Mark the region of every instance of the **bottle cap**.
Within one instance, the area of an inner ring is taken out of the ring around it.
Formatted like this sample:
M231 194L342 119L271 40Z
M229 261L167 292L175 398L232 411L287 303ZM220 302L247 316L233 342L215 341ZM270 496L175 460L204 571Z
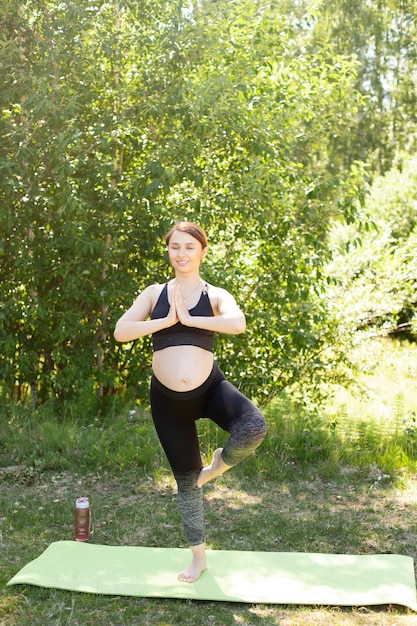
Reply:
M87 497L81 497L76 499L76 507L79 508L88 508L89 506L89 501Z

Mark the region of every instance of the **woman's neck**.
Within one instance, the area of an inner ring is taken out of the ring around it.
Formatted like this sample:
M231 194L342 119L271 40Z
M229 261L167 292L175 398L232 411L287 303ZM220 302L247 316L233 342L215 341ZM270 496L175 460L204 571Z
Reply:
M182 291L183 289L184 298L188 298L194 294L197 290L203 283L199 273L195 273L195 274L187 276L179 275L177 274L174 281L181 285Z
M177 273L176 272L175 281L178 283L184 288L191 288L197 285L201 282L201 278L199 272L188 275L185 275Z

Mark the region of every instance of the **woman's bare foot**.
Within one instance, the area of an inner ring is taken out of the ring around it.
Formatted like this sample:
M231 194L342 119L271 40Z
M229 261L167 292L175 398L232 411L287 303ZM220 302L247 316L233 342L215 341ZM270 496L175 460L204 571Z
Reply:
M226 464L221 457L221 454L224 448L219 448L215 450L211 464L201 470L197 480L197 487L201 488L204 484L228 470L231 466Z
M201 544L196 546L191 546L193 557L191 564L182 572L178 575L178 579L182 582L193 583L198 579L203 571L207 569L206 557L205 548L205 544Z

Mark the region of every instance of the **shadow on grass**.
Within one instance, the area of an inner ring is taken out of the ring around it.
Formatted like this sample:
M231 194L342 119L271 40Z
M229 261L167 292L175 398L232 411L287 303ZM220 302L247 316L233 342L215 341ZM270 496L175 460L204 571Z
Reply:
M358 480L358 476L348 474L327 482L318 478L312 468L305 474L295 470L290 477L280 482L241 477L230 472L205 488L207 538L209 547L218 550L239 550L355 554L396 553L416 558L417 480L412 479L401 489L392 485L382 485L375 479ZM2 482L0 498L1 524L1 581L4 585L23 565L40 555L51 542L73 538L73 503L78 495L88 495L91 501L95 529L91 541L98 544L180 547L186 546L176 502L175 486L169 471L162 470L144 477L132 470L117 475L108 473L79 476L76 472L42 473L34 485L15 484L11 476ZM42 596L45 607L39 612L39 624L56 603L57 591L49 593L29 588L8 590L2 591L4 607L9 605L8 615L19 614L19 624L30 624L21 617L26 614L28 599ZM261 610L257 619L252 608L249 624L278 624L283 607L271 607L270 617L265 621ZM145 602L149 624L176 623L157 619L157 603ZM107 622L94 623L121 624L120 602L113 601ZM234 624L233 607L223 604L223 624ZM334 609L322 610L325 620L310 623L337 624ZM308 624L314 609L301 609L304 621L286 622ZM394 612L397 620L403 615L409 614L399 606ZM291 607L290 614L295 621L296 607ZM241 609L246 616L251 609L249 605ZM181 611L181 623L188 623ZM218 607L213 607L210 614L215 615ZM339 623L366 623L355 621ZM61 621L69 624L77 621Z

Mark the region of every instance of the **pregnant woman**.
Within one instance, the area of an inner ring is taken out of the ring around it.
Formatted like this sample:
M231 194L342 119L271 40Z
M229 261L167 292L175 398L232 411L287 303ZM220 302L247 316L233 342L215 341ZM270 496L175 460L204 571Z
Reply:
M161 443L173 472L178 488L178 501L185 532L192 554L192 563L178 576L182 582L194 583L206 568L205 536L202 486L243 460L260 445L266 434L265 420L259 409L227 380L213 358L214 333L238 334L244 332L246 325L245 317L234 298L227 290L209 284L200 277L200 266L209 249L204 229L192 222L179 222L165 236L170 261L176 277L164 284L154 284L147 287L117 322L114 333L115 339L121 342L130 342L146 335L152 335L153 351L153 370L150 391L152 417ZM201 459L196 422L199 418L209 418L230 435L225 446L216 450L211 463L204 468Z

